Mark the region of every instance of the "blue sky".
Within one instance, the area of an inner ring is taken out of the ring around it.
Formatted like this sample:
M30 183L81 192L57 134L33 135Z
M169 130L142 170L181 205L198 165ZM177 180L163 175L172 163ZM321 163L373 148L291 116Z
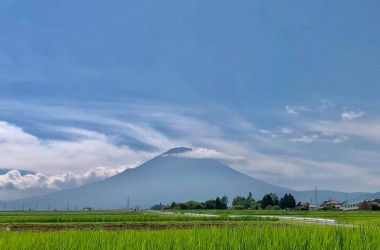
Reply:
M333 189L343 191L380 191L379 168L380 119L379 115L380 69L380 4L376 1L284 1L280 2L254 1L93 1L1 0L0 5L0 136L1 153L0 168L26 169L59 176L68 171L79 175L100 167L112 170L135 165L171 147L186 146L205 149L198 152L223 160L240 171L269 182L300 190L311 189L316 185L322 189ZM2 178L8 183L11 177Z

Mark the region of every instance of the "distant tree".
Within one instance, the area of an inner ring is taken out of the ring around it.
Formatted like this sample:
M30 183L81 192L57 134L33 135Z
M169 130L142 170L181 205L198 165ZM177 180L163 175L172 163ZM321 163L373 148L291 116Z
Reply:
M188 209L202 209L203 207L202 203L192 200L187 201L186 203L188 207Z
M293 195L289 193L290 194L285 194L280 200L280 205L281 209L294 209L296 206L296 201L293 196Z
M288 196L288 204L289 208L294 209L296 206L296 201L292 194L289 193Z
M222 196L221 200L222 204L222 209L228 209L228 199L226 195Z
M232 207L234 208L232 209L239 210L243 210L246 208L242 205L236 205Z
M183 210L189 209L188 205L185 203L179 203L179 208Z
M162 203L158 203L160 204L156 204L151 207L152 210L162 210L163 208L163 207Z
M207 200L205 203L205 209L215 209L216 207L216 200L210 199L212 200Z
M279 200L278 196L274 193L270 193L272 200L274 205L277 206L280 204L279 201Z
M235 196L232 202L233 208L237 207L238 206L243 206L245 210L253 207L255 206L255 199L254 201L251 191L246 198L241 196Z
M170 206L170 209L175 209L176 205L177 205L176 202L172 202Z
M245 209L246 198L242 196L237 196L233 198L232 205L234 207L240 205L238 206L243 206Z
M372 208L372 210L377 210L375 211L380 210L380 204L375 202L371 202L370 204Z
M223 205L220 198L218 196L215 201L215 209L222 209L223 207Z
M288 198L288 194L285 194L284 197L283 196L280 200L280 205L281 209L286 209L287 207Z
M245 206L246 208L250 208L254 206L255 202L255 199L254 201L253 196L251 192L250 191L246 199Z
M272 195L271 194L268 194L264 195L264 196L261 202L261 208L264 209L268 206L274 206L274 203L272 199Z

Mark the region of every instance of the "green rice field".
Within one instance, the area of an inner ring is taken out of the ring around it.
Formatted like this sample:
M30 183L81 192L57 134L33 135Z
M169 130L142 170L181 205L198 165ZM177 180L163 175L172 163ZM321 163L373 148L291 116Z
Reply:
M290 216L297 216L331 218L337 219L342 224L334 225L321 225L309 223L291 222L282 221L277 219L260 219L253 216L231 218L227 216L213 217L205 217L189 216L178 214L161 214L150 212L136 212L114 211L102 212L95 211L91 212L0 212L0 249L376 249L380 249L380 227L377 223L380 218L380 213L370 212L307 212L303 213L289 212L258 211L260 215L280 214ZM227 210L222 214L242 214L248 211L233 211ZM212 213L223 213L218 211Z

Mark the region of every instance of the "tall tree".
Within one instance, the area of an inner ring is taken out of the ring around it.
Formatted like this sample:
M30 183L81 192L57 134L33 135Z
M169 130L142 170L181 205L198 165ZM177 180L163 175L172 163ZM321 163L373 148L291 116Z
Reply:
M292 209L296 207L296 202L292 194L288 193L290 194L285 194L283 198L280 199L280 207L283 209Z
M264 209L268 206L273 206L274 204L274 202L273 202L271 194L266 194L263 198L261 202L261 206L263 210Z
M289 202L288 200L288 204L289 208L294 209L296 206L296 201L292 194L289 193L288 198Z
M221 199L222 205L222 209L227 209L228 207L228 199L226 195L224 195L224 197L223 195Z
M278 196L274 193L270 193L270 194L272 198L273 204L274 206L278 206L279 204L279 200Z
M222 209L223 207L223 205L220 198L218 196L215 201L215 209Z

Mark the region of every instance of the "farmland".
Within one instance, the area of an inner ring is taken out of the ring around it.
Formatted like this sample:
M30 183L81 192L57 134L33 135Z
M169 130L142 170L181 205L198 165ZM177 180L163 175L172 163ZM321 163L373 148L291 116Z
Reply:
M179 214L163 214L148 212L102 211L78 212L0 212L0 244L3 249L240 249L379 249L380 241L380 213L370 212L296 212L274 211L227 211L201 211L201 213L214 213L222 216L191 216ZM336 219L341 224L335 226L283 221L278 219L257 217L250 215L277 215L330 218ZM248 215L241 217L229 217L228 214L235 215L240 214Z

